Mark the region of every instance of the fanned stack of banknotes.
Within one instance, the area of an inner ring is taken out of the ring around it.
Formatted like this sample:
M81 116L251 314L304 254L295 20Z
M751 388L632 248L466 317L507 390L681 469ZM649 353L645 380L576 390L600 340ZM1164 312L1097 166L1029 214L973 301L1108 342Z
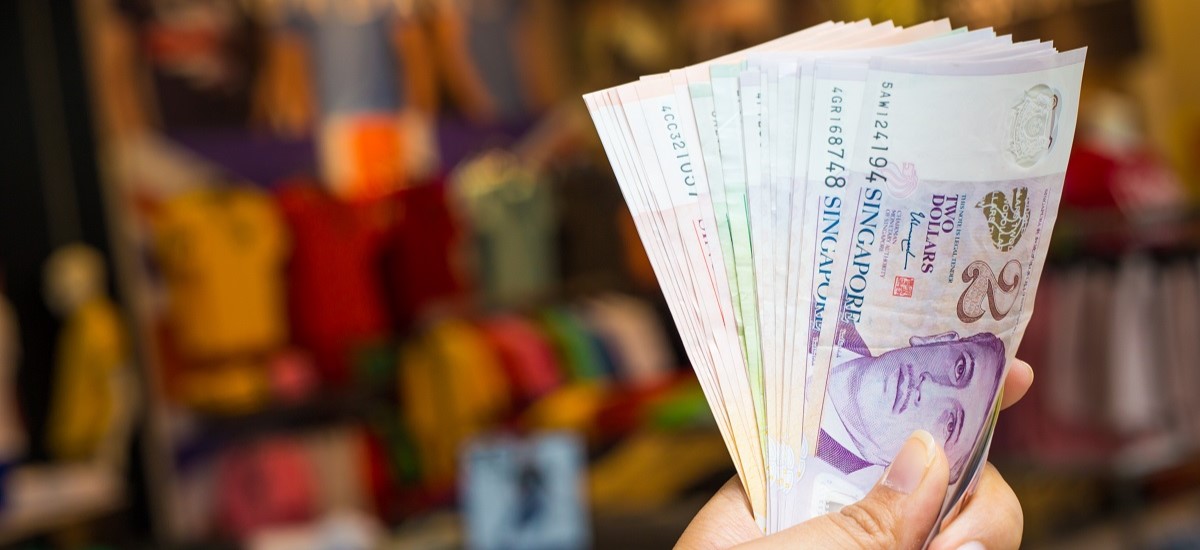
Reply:
M924 428L943 444L952 469L943 515L959 501L984 463L998 412L1003 380L1029 319L1059 201L1076 122L1085 50L1058 52L1049 42L1016 42L989 29L968 31L941 19L903 29L890 23L826 23L714 60L585 95L585 100L760 527L770 534L862 499L913 431Z

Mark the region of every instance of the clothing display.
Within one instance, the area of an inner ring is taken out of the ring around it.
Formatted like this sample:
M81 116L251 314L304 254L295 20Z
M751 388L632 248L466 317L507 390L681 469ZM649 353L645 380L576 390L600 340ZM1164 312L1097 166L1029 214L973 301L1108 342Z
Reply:
M185 427L172 436L177 459L185 466L183 507L199 515L186 528L196 537L214 526L226 536L250 542L288 534L281 525L318 522L326 510L373 509L380 518L396 518L452 498L463 443L476 436L501 431L567 430L606 446L657 421L672 394L675 357L659 311L638 299L610 293L530 308L533 299L557 292L558 201L541 173L500 163L502 154L492 153L469 163L447 183L434 179L370 201L348 200L315 181L292 177L259 189L201 181L139 210L148 215L151 277L162 284L161 318L156 321L157 360L179 364L166 373ZM321 439L305 428L279 435L277 426L302 425L329 414L358 423L370 417L370 433ZM244 417L248 435L222 436L220 426L237 426ZM278 486L286 477L301 480L296 487Z
M463 231L448 202L446 186L436 181L410 187L396 194L392 199L395 221L386 245L385 276L395 313L397 328L406 330L432 308L444 303L457 301L467 294L469 288L463 251L460 246Z
M497 116L503 119L520 118L529 112L530 106L528 86L524 78L528 74L521 65L519 41L523 37L522 26L532 3L519 0L485 0L462 3L461 14L465 24L465 36L472 61L495 107Z
M520 424L534 430L561 430L585 433L591 431L609 396L609 388L597 382L574 382L557 389L531 405L521 416Z
M311 353L325 380L336 385L346 384L351 376L350 363L356 350L387 338L391 327L382 278L382 263L384 246L391 219L389 205L379 203L351 204L337 200L318 187L301 182L281 186L276 192L276 201L291 233L292 251L287 274L288 309L294 341Z
M315 126L317 152L325 185L340 197L357 200L374 200L404 186L409 167L406 155L410 148L400 112L406 106L407 78L403 57L398 52L397 29L410 14L402 13L398 2L374 2L351 7L339 2L307 2L288 0L273 5L286 48L296 46L286 40L297 38L309 66L307 72L317 103Z
M576 381L596 380L604 376L603 358L598 344L587 331L578 317L569 312L560 310L549 310L542 314L543 325L556 347L561 362L568 370L571 380Z
M1147 258L1135 256L1125 260L1118 271L1112 294L1112 309L1108 359L1113 365L1109 390L1108 422L1121 434L1135 434L1164 427L1163 422L1167 414L1162 397L1165 388L1161 384L1169 373L1159 368L1167 363L1161 355L1156 333L1169 318L1154 319L1155 289L1160 283L1157 271Z
M460 321L447 321L430 328L423 342L411 346L402 352L398 381L403 419L416 440L421 453L425 476L432 484L447 483L453 479L458 444L466 438L489 427L500 418L508 404L509 393L499 360L492 352L482 333Z
M307 43L312 65L312 77L321 112L325 115L396 112L404 102L403 67L393 45L394 28L403 16L393 2L373 2L366 8L342 8L337 2L286 0L275 3L282 28L300 35Z
M497 352L507 375L511 381L515 399L521 401L534 400L562 384L562 376L558 369L553 347L544 338L533 325L516 316L503 316L488 320L481 328L486 332L490 344Z
M180 385L182 389L182 401L189 406L203 412L224 415L234 415L250 413L260 409L267 403L270 396L272 381L266 365L253 359L234 359L213 364L209 364L202 368L188 368L180 376Z
M1085 210L1119 209L1123 213L1135 217L1148 214L1160 214L1166 210L1177 210L1185 197L1185 190L1168 167L1147 148L1137 147L1114 148L1103 143L1085 141L1074 149L1064 186L1063 203Z
M1195 368L1196 358L1200 356L1200 338L1195 337L1200 330L1200 309L1187 306L1200 303L1200 280L1197 276L1197 267L1186 262L1179 262L1167 267L1161 274L1162 290L1157 293L1157 310L1167 312L1166 317L1160 325L1159 344L1163 352L1166 375L1162 381L1170 408L1167 412L1175 421L1173 429L1191 439L1200 441L1200 408L1196 403L1195 394L1196 388L1200 388L1200 370Z
M49 440L55 456L64 460L78 460L91 458L101 449L112 430L117 408L126 405L115 402L121 398L113 382L118 369L127 368L129 358L124 330L115 306L105 298L96 298L82 305L68 317L58 344L57 388L55 394Z
M308 459L302 447L290 441L276 440L230 451L223 457L217 477L218 520L227 534L243 537L269 526L300 522L311 519L315 512L316 489L312 484L313 477Z
M1033 319L1046 318L1051 319L1050 324L1059 336L1045 358L1047 363L1055 365L1055 375L1048 378L1045 383L1057 398L1047 403L1057 417L1072 422L1082 423L1087 421L1085 385L1085 379L1076 363L1082 352L1082 325L1087 289L1087 271L1083 268L1066 271L1057 277L1048 277L1039 296L1053 301L1044 306L1036 302Z
M268 362L267 368L272 394L284 402L301 402L311 397L321 384L309 353L298 350L284 350L272 356Z
M615 343L614 351L618 358L615 363L620 369L617 377L634 385L651 385L664 379L673 372L674 362L662 327L655 311L644 303L629 297L618 295L606 295L589 301L583 308L582 314L586 322L597 332L604 335L606 341Z
M476 267L487 301L496 304L517 304L545 294L557 280L554 233L555 216L553 195L538 174L521 165L518 159L504 152L494 151L462 164L451 177L455 200L471 229L477 261Z
M283 223L269 197L259 191L237 187L214 187L189 191L173 198L163 205L154 222L157 256L166 277L169 293L169 314L180 351L191 361L222 359L247 353L269 351L284 343L287 336L284 295L283 270L289 242Z
M422 472L426 477L444 480L450 474L445 469L446 461L453 461L452 452L453 440L446 443L437 427L440 419L449 418L448 405L444 406L440 403L447 398L444 381L437 380L438 366L427 351L420 346L414 345L403 350L399 360L398 389L401 405L400 418L413 437L419 449Z
M452 480L456 448L466 438L499 426L512 417L518 426L531 430L568 430L617 436L644 425L672 386L662 372L665 343L654 335L662 335L662 318L641 317L654 310L632 298L610 295L588 302L588 308L598 303L616 312L613 318L635 319L631 326L641 332L625 330L603 332L586 322L570 308L551 308L525 316L502 314L474 322L446 318L430 326L402 349L397 378L402 421L413 437L421 465L422 479L434 485ZM623 419L604 428L599 416L607 407ZM650 379L628 376L630 372L655 372L655 388L643 388ZM601 348L614 349L609 361ZM641 366L626 366L625 361L641 361Z
M1026 510L1024 546L1046 548L1092 523L1132 519L1165 498L1200 490L1200 226L1195 163L1200 102L1187 23L1200 15L1188 2L666 0L93 0L34 2L12 8L21 107L15 130L30 129L28 171L12 170L12 217L0 267L0 546L365 550L381 548L612 548L669 546L717 488L755 462L777 486L776 503L810 490L784 478L802 473L825 496L784 510L767 528L853 500L841 477L865 488L879 479L905 430L883 428L938 415L936 390L955 393L960 430L996 421L988 455ZM981 82L980 76L905 70L882 97L869 170L854 169L855 106L883 71L876 51L852 47L846 75L791 51L816 45L891 44L942 34L954 57L995 38L970 65L1030 82L950 94L929 109L987 118L978 144L938 130L965 117L907 117L936 82ZM856 269L911 270L923 252L947 277L928 284L870 278L855 332L823 301L841 292L798 294L814 257L854 254L853 263L819 262L836 288ZM813 210L773 191L814 179L828 184L818 227L839 243L878 220L874 241L788 255L812 228L759 222ZM1037 379L1022 400L995 416L981 414L1006 372L986 334L1032 365ZM760 432L761 457L728 451L722 436L746 443L736 426L776 415L814 435L792 453ZM764 401L711 387L763 387L799 372L795 382L839 387L817 411L846 429L811 422L808 393ZM909 365L920 408L832 397L869 386L897 363ZM28 272L71 243L94 245L90 275L40 279ZM798 353L797 323L836 331L817 375L778 359ZM931 353L959 349L980 383L945 385L907 351ZM938 316L918 307L896 319L877 316L884 302L905 307L907 290L945 300L946 330L901 332ZM1089 62L1079 94L1062 67L1026 71L1048 51L1084 48ZM951 203L937 191L959 170L998 192ZM1187 546L1200 519L1190 498L1188 531L1119 540ZM839 22L808 36L768 42L767 54L734 52L826 18ZM845 183L882 193L878 219L868 196L856 211ZM1012 47L1022 69L993 70L983 59ZM952 475L978 461L947 443ZM36 501L47 516L25 522L24 501ZM966 161L983 149L997 153L997 165ZM717 399L751 414L713 415ZM914 223L936 213L942 234ZM709 325L733 326L716 346ZM604 90L603 101L581 101L581 91ZM706 272L730 280L706 287ZM747 347L749 338L786 344Z
M258 32L245 2L229 0L114 0L115 8L130 24L141 61L149 69L154 99L141 103L157 106L159 119L165 130L234 127L243 126L248 122L254 79L258 61Z
M407 168L404 161L407 148L406 138L395 114L340 115L332 116L323 122L317 139L318 155L322 176L330 191L345 199L369 201L377 199L405 186Z
M1169 464L1200 448L1195 419L1200 417L1194 394L1200 387L1193 358L1200 352L1196 329L1200 324L1200 263L1192 252L1171 254L1133 253L1114 262L1098 261L1050 266L1039 292L1026 337L1017 355L1034 365L1038 380L1024 399L1006 413L998 425L994 447L998 457L1017 456L1034 458L1048 464L1090 464L1100 467L1122 468L1139 464Z
M59 462L87 463L111 473L124 468L138 398L132 383L130 346L121 313L106 293L105 259L100 252L84 244L75 243L58 248L44 261L43 278L46 305L62 318L63 324L57 336L53 358L54 383L44 444L51 458Z

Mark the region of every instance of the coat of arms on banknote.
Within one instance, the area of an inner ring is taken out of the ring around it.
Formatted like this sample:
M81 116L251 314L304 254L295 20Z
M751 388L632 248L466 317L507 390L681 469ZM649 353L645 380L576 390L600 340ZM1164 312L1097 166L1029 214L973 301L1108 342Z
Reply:
M1010 129L1008 149L1017 164L1024 167L1031 167L1044 158L1054 143L1059 107L1059 95L1046 85L1038 85L1025 92L1023 98L1013 109L1013 121Z

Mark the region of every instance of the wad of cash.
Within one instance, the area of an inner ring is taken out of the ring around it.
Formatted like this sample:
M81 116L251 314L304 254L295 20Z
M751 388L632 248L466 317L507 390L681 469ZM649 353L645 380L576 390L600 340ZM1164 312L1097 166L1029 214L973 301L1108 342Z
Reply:
M890 23L827 22L724 57L588 94L584 98L759 525L769 534L861 500L913 430L926 429L944 446L952 469L943 514L957 504L985 462L1006 372L1027 326L1056 214L1075 127L1086 50L1059 52L1048 42L1016 42L989 29L966 30L940 19L903 29Z

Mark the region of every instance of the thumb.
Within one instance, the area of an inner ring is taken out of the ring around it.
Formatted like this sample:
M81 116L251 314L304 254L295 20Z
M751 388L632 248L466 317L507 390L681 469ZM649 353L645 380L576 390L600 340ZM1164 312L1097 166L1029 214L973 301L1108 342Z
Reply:
M864 499L837 512L816 518L756 542L764 547L779 548L805 547L883 549L904 548L920 549L934 525L946 494L949 474L947 460L941 447L927 431L919 430L909 437L892 463L885 471L882 478Z

